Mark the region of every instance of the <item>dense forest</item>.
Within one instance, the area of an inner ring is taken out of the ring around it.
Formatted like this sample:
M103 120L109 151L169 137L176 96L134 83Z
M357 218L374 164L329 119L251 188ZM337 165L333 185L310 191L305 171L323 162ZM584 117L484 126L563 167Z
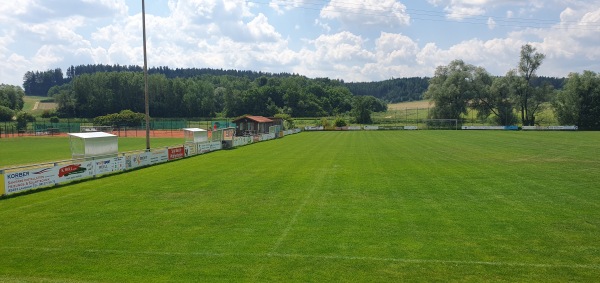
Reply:
M394 103L408 101L421 100L423 94L427 89L429 81L429 78L412 77L414 78L402 78L386 80L378 82L366 82L346 83L346 85L354 95L371 95L390 103Z
M387 107L386 103L371 96L358 100L341 81L324 78L312 79L296 75L273 77L261 76L253 80L247 77L207 74L190 78L169 78L163 74L151 74L148 80L149 101L151 117L213 117L217 116L232 117L248 114L271 116L279 113L291 115L295 117L318 117L345 114L356 108L358 102L371 111L385 111ZM47 93L59 104L57 115L65 117L95 117L118 112L127 109L137 112L144 112L144 83L143 72L101 72L79 75L66 84L52 87Z
M50 88L71 82L75 77L87 74L92 74L106 72L143 72L142 67L133 65L129 66L115 65L88 65L70 66L67 70L64 77L61 69L59 68L42 72L38 71L29 71L24 76L24 81L23 85L26 95L33 96L47 96ZM401 78L375 82L364 82L348 83L340 82L348 88L352 94L363 96L373 96L389 103L417 100L420 100L428 85L428 78ZM149 74L160 74L169 79L179 78L183 79L209 75L212 76L227 76L255 80L261 77L274 78L286 78L300 75L287 73L271 73L251 71L231 70L201 68L180 68L172 69L168 67L158 67L147 70Z
M106 72L143 72L143 68L135 65L117 65L90 64L86 65L70 66L64 75L60 68L44 71L28 71L24 76L23 81L23 85L26 95L31 96L47 96L50 88L71 82L75 77L87 74L92 74ZM201 68L180 68L172 69L168 67L153 67L148 70L148 74L161 74L168 78L192 78L205 75L238 77L253 80L263 76L270 77L289 77L295 75L287 73L270 73L250 71L232 70Z

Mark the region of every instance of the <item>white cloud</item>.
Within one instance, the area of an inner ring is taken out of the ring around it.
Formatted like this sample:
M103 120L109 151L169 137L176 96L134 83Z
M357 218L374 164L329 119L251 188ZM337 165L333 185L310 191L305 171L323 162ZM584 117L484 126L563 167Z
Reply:
M353 80L357 80L366 78L361 74L361 69L364 64L375 60L375 55L365 48L365 40L360 36L347 32L342 32L330 35L321 35L316 39L309 42L310 45L302 49L299 53L299 64L293 68L293 72L304 74L313 74L310 76L320 77L341 78L339 74L343 74L346 79Z
M368 25L405 26L410 24L410 16L406 11L406 6L395 0L331 0L328 5L321 10L320 16L325 19L338 20L347 25L357 25L361 26Z
M489 29L492 30L496 27L496 21L491 17L489 17L487 23Z
M174 68L201 67L299 73L311 77L324 76L352 81L366 81L408 76L432 76L436 67L457 59L485 68L493 74L501 75L517 65L520 48L524 43L531 43L547 56L538 74L545 75L565 76L570 72L600 69L600 39L597 35L600 24L600 5L598 1L569 0L568 5L555 0L546 1L486 0L428 0L431 4L439 5L438 12L460 12L472 15L500 7L507 10L496 11L494 16L479 17L487 20L488 31L476 35L467 24L450 37L435 29L448 22L427 22L428 30L423 30L420 24L409 25L410 19L406 7L397 0L336 0L324 2L318 11L302 10L303 21L280 23L287 20L297 20L295 8L315 7L313 2L307 0L271 1L283 15L274 15L272 8L242 0L168 0L160 13L146 11L146 25L148 29L148 58L150 66L168 66ZM20 84L25 71L47 69L82 64L112 64L143 65L141 14L138 7L129 9L123 0L21 0L7 2L0 6L0 64L5 67L0 69L1 83ZM561 18L555 26L542 28L512 28L506 35L500 27L502 15L521 18L544 4L561 6L562 13L552 12L549 17ZM73 5L60 9L52 5L67 1ZM87 18L89 8L97 8L101 12ZM435 37L423 37L429 33L434 33ZM43 16L34 20L32 15ZM80 13L74 7L84 9ZM443 41L446 37L453 41Z
M311 6L315 4L304 0L271 0L268 6L275 10L278 14L283 14L287 11L304 6L308 2Z
M477 16L484 15L487 11L483 8L478 6L464 5L466 6L460 5L454 5L446 7L444 10L447 12L447 18L457 20L462 20L466 18L476 17Z
M525 42L520 40L510 39L501 39L500 38L485 41L474 39L461 42L445 50L441 49L434 43L428 43L417 55L417 62L422 65L437 67L435 66L446 65L453 60L460 59L470 64L483 67L491 73L501 75L514 68L517 65L520 48Z
M277 41L281 39L281 35L275 31L275 27L269 24L266 16L261 13L246 25L247 29L253 40L258 41Z
M326 23L323 22L318 19L315 19L315 26L317 26L321 28L328 33L331 31L331 27Z
M414 59L419 50L418 44L410 38L401 34L395 34L383 32L375 43L376 47L375 48L378 60L378 62L386 62L387 64L404 63L410 63L415 61Z
M537 10L541 9L551 1L558 2L559 0L544 1L540 0L521 1L519 0L428 0L429 3L434 6L445 6L444 11L446 11L446 18L454 20L461 20L486 15L489 11L502 6L515 6L520 7L521 15L523 16ZM506 12L508 18L513 17L514 12L510 10Z

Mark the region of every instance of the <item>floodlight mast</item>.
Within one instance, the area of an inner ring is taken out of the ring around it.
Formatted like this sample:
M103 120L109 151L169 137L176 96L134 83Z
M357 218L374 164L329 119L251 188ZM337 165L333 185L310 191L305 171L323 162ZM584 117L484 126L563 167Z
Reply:
M142 0L142 11L143 33L143 45L144 67L144 86L145 108L145 113L146 135L146 149L150 151L150 128L149 124L150 120L149 115L149 106L148 83L148 73L147 66L146 37L145 14L145 2L146 1Z

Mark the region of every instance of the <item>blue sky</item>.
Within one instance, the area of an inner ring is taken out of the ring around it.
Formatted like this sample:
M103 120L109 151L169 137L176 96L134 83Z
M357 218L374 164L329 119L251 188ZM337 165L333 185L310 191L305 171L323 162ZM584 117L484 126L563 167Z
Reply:
M494 75L502 75L517 65L520 47L528 42L547 56L538 75L566 77L570 72L600 71L600 0L585 1L581 0L424 0L420 1L376 0L146 0L146 21L148 41L148 62L150 66L214 68L296 73L310 77L327 77L352 81L377 81L391 78L433 75L436 67L457 59L482 67ZM142 65L141 0L20 0L3 3L0 10L0 83L21 85L25 71L61 68L65 71L70 65L99 64Z

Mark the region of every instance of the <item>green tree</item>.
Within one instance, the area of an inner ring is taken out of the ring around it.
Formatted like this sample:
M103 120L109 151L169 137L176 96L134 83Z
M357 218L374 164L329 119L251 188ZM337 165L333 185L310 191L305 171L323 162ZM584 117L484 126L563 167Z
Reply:
M430 118L439 119L460 119L462 115L466 115L469 107L469 102L478 96L483 95L491 83L491 79L488 73L483 68L468 64L461 60L454 60L447 66L441 66L437 67L433 78L431 78L428 88L424 95L424 97L433 101L435 105L429 112Z
M5 106L0 105L0 122L3 122L12 121L14 115L14 111L11 109Z
M102 116L94 117L94 125L109 126L124 126L133 127L140 126L145 119L145 114L141 113L137 113L130 110L123 110L118 113L114 113Z
M472 107L477 110L478 118L484 119L494 114L493 122L498 125L512 125L517 122L517 118L514 112L514 107L513 100L515 89L520 80L520 77L516 76L514 71L509 71L506 76L493 79L493 81L488 91L481 91L476 93L476 96L473 100ZM488 74L488 79L490 78Z
M334 122L335 127L343 127L347 126L347 123L343 117L338 116L338 118L337 116Z
M293 118L288 114L279 113L274 115L275 118L279 118L283 119L284 123L284 128L287 129L291 129L295 128L295 123Z
M27 128L27 124L30 122L34 122L36 119L33 115L27 112L18 112L16 116L17 124L17 129L20 130L26 130Z
M5 84L0 84L0 106L4 106L13 110L18 111L22 110L24 103L24 92L22 88L18 86L7 85Z
M552 104L558 120L562 125L577 125L580 129L589 130L600 130L600 74L590 71L584 71L583 74L573 73L569 74L568 79L562 91L558 93Z
M351 113L353 118L356 123L363 124L372 124L373 122L371 116L371 106L370 101L367 97L361 96L356 96L353 100L352 109Z
M535 116L539 111L543 110L543 103L548 101L548 92L552 89L546 86L542 87L536 87L532 86L532 82L536 77L536 73L545 58L545 55L537 52L535 48L528 44L522 46L520 54L520 60L517 69L517 73L522 77L522 83L516 86L514 99L516 103L521 116L522 125L527 126L535 125Z

